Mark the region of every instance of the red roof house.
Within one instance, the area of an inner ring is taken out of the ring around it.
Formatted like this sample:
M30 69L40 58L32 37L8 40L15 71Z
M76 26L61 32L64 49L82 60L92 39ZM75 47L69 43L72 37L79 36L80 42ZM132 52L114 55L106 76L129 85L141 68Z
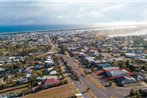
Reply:
M43 87L46 88L50 86L57 85L61 82L57 79L51 78L52 79L47 79L43 81Z

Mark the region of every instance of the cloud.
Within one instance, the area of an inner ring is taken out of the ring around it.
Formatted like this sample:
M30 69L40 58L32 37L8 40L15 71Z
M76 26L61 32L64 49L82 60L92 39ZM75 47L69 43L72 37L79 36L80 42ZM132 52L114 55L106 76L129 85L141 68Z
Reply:
M122 21L143 21L147 19L144 14L147 13L144 9L147 9L147 3L143 2L135 3L130 2L126 2L126 0L117 0L120 2L115 2L116 0L109 0L112 2L106 2L106 0L85 0L80 0L80 2L77 0L54 0L56 1L50 0L18 0L0 0L0 14L1 12L0 19L0 25L27 25L31 25L50 24L89 24L100 23Z
M109 6L103 9L102 8L102 12L107 12L112 10L116 10L125 6L126 4L127 3L124 3L120 4Z
M18 0L0 0L0 2L36 2L34 3L39 2L37 3L46 2L44 3L51 2L59 3L64 2L69 2L73 3L76 2L80 2L85 3L86 2L90 3L88 2L106 2L104 3L113 2L146 2L146 0L20 0L22 1Z

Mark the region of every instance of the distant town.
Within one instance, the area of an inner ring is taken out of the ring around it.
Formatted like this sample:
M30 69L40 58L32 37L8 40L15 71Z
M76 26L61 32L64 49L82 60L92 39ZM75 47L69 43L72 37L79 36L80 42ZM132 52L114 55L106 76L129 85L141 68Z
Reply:
M30 32L10 34L1 34L0 37L0 98L147 98L147 31L146 27L143 26L139 27L133 27L117 28L113 27L105 28L79 29L56 31L49 32L49 31L41 32Z

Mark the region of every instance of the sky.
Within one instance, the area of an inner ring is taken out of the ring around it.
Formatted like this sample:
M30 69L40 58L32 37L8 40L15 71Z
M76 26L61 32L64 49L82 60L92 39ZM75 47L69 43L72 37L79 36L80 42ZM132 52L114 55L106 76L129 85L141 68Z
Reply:
M0 0L0 25L46 25L67 24L92 24L113 23L121 23L119 24L128 23L146 23L147 21L147 1L145 0Z

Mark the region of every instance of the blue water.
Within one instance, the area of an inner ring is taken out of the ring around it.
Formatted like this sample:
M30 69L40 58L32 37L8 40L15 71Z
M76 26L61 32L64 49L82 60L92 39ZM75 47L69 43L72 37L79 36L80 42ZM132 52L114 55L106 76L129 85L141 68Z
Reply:
M8 33L20 32L21 34L21 32L32 31L38 31L53 30L59 30L70 29L74 29L79 28L84 26L78 25L18 25L20 26L14 25L16 26L0 26L0 33L5 33L3 34Z

